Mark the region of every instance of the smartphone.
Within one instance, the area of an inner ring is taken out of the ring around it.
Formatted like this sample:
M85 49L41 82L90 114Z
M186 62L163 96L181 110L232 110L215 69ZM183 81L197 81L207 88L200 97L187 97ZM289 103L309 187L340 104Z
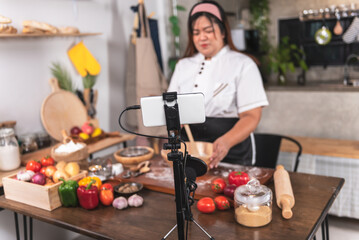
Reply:
M201 123L205 122L205 116L204 97L203 93L189 93L187 94L177 94L177 100L179 112L180 124L190 124ZM150 97L144 97L140 100L142 116L143 123L145 127L166 126L166 121L164 107L165 103L162 96L152 96Z

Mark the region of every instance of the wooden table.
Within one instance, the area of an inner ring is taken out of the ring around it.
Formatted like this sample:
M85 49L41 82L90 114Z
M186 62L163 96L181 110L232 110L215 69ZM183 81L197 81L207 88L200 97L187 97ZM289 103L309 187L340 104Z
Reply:
M90 211L80 208L68 208L62 207L50 212L16 202L0 197L0 207L52 224L98 239L123 239L127 240L160 239L176 224L174 195L156 192L145 189L139 194L145 198L144 206L137 208L129 208L125 210L117 210L112 207L100 207ZM258 228L248 228L235 223L233 210L220 211L210 214L199 213L194 205L192 209L194 219L216 239L259 239L263 240L270 239L312 239L328 212L344 183L344 179L297 173L290 173L296 204L293 210L293 218L287 221L281 217L281 210L275 205L275 197L273 201L273 221L266 226ZM204 233L193 223L189 223L189 239L208 239ZM170 235L168 239L177 239L177 230ZM273 190L273 181L267 185Z

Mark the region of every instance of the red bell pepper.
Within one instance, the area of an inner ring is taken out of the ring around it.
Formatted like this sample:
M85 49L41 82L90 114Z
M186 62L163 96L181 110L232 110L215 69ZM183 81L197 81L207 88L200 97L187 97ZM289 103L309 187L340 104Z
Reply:
M80 206L88 210L93 209L97 207L99 203L98 190L96 186L92 186L93 183L95 183L95 180L92 179L90 183L86 186L88 187L82 186L78 187L77 191L77 195L79 200Z

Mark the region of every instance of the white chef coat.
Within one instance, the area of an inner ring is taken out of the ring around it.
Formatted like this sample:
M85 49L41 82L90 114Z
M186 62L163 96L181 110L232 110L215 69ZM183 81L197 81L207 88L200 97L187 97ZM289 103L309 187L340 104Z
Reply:
M264 89L260 73L254 61L249 57L241 53L232 50L226 45L213 57L209 60L205 60L204 54L198 53L192 57L182 59L177 64L167 92L176 91L180 93L202 92L205 97L205 111L207 117L214 117L237 118L238 114L255 108L268 105L268 101Z

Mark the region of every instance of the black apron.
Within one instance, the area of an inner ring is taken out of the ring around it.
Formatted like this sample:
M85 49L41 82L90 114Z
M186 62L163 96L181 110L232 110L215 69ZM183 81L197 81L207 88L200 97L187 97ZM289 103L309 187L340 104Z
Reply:
M190 126L192 133L193 137L195 141L214 142L218 138L227 132L236 124L239 119L237 118L220 118L206 117L205 123L199 124L191 124ZM229 151L227 155L222 161L223 162L245 165L249 166L252 165L252 145L251 141L250 136L242 142L232 147ZM188 137L183 127L181 133L181 137L184 141L188 141Z

